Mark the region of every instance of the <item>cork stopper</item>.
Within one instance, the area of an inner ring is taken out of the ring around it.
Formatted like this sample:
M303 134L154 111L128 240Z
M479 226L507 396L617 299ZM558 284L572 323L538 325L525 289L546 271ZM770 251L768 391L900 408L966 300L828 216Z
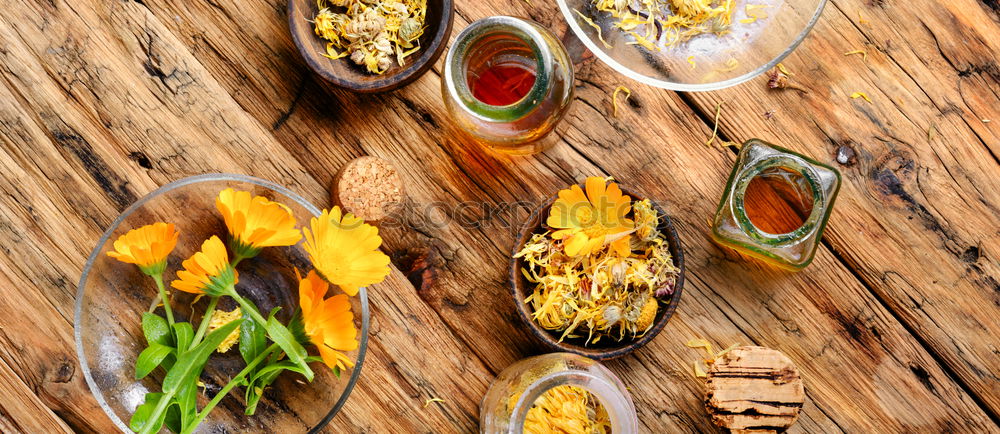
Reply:
M745 346L736 348L722 356L711 365L707 374L706 408L715 424L739 433L771 433L783 431L796 421L804 402L804 389L796 367L790 359L779 351L759 346Z
M332 190L332 198L334 203L342 207L345 211L353 214L366 221L377 221L386 217L402 200L402 185L400 177L396 169L387 161L378 157L366 156L353 160L345 165L334 179Z

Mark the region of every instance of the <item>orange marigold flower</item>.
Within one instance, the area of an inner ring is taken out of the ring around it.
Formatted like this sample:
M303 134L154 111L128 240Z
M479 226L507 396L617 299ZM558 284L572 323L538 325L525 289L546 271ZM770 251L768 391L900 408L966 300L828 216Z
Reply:
M235 255L245 258L255 257L263 247L288 246L296 244L301 238L301 233L296 226L296 221L290 210L283 204L269 200L261 196L253 196L248 192L228 188L220 192L216 200L217 208L224 218L230 236L231 246Z
M628 256L630 249L629 237L634 228L634 222L625 217L631 210L631 198L623 194L615 182L607 183L604 179L597 177L589 177L586 181L586 195L578 184L558 192L558 198L553 204L546 222L548 226L557 230L552 234L552 238L563 241L566 254L570 256L587 255L598 251L609 243L612 251L622 256Z
M311 343L317 347L324 363L331 369L338 370L354 366L353 362L344 352L353 351L358 348L357 330L354 323L350 300L346 294L340 294L324 299L330 285L311 270L305 279L300 278L299 290L300 302L304 330Z
M378 249L382 242L376 227L369 225L350 213L342 214L340 208L335 206L331 211L324 210L320 217L311 219L310 224L311 229L303 228L305 239L304 247L317 271L329 282L337 285L350 296L356 295L361 287L381 282L389 273L389 258Z
M173 224L159 222L133 229L122 235L113 243L114 250L107 252L107 255L120 261L137 265L145 273L151 276L160 274L165 270L167 256L171 253L177 244L179 233Z
M237 277L234 269L230 265L225 245L218 237L214 235L202 244L201 251L197 252L188 259L182 262L183 269L177 272L178 279L170 283L173 288L186 292L197 294L207 294L211 296L221 295L237 282Z

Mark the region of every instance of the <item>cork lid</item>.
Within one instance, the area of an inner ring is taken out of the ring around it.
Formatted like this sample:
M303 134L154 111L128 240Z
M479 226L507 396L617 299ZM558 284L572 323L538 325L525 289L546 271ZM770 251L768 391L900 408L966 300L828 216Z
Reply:
M378 157L364 156L351 161L344 166L334 179L331 191L334 204L366 221L375 221L382 220L401 204L403 195L401 179L395 167L389 162Z

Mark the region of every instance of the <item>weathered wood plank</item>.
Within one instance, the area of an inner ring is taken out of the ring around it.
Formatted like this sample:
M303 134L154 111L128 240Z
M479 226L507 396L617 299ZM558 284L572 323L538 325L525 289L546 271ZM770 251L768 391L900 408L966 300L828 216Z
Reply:
M935 353L988 410L995 421L1000 413L1000 375L996 368L1000 362L994 337L1000 334L1000 324L995 320L1000 292L1000 203L998 146L1000 142L995 123L982 121L1000 118L1000 74L997 69L1000 30L995 11L978 1L890 3L836 0L806 42L785 63L796 75L792 78L811 93L767 91L764 78L716 93L691 95L700 111L713 114L717 103L725 101L720 131L735 141L757 136L803 152L839 167L845 180L826 234L826 243L883 303ZM841 148L857 156L839 165L835 157ZM867 63L861 56L843 57L844 52L863 48L869 52ZM851 92L866 92L874 102L848 98ZM760 116L768 110L777 111L772 121Z
M41 337L19 332L3 345L4 356L18 362L19 376L38 390L53 389L60 393L46 403L64 414L77 431L110 432L115 429L94 403L77 369L71 337L74 284L93 242L120 209L161 182L190 173L219 170L256 173L285 183L325 206L326 192L307 176L301 181L312 187L303 189L300 183L283 179L296 165L277 145L267 153L267 140L235 105L226 106L226 94L213 92L213 80L196 69L166 77L192 77L191 91L198 87L198 100L173 95L168 83L148 74L147 66L170 67L172 61L183 65L188 59L170 57L185 50L165 48L146 58L141 41L126 33L109 36L107 31L81 42L72 38L89 23L88 10L71 11L66 3L58 5L62 20L76 25L51 34L51 40L37 34L53 16L37 18L37 27L26 17L32 7L21 5L25 15L0 33L4 48L2 99L3 147L2 209L4 250L3 269L17 270L17 278L3 288L39 288L30 294L42 301L19 307L24 298L4 296L4 326L23 331L30 318L37 317L56 322L41 330L58 330L63 340L45 339L31 351L19 351ZM363 427L376 421L395 421L399 427L442 430L474 426L479 390L468 396L455 385L453 374L465 373L484 382L490 375L448 332L437 316L423 305L405 278L383 284L389 298L376 302L373 334L377 334L363 376L369 384L359 386L351 403L359 408L337 419L335 427ZM450 364L435 360L441 369L420 370L404 362L430 356L420 348L435 348L434 356L445 353ZM408 394L412 390L449 396L448 408L435 412L421 408L425 398ZM147 148L173 154L154 160L168 167L179 167L178 173L148 170ZM75 65L63 65L64 44L77 46ZM157 41L156 28L122 28ZM413 346L415 332L399 317L419 322L419 346ZM386 406L383 397L399 395L400 389L408 393L393 406ZM130 91L121 93L101 83L117 82ZM123 62L135 60L130 67L107 66L106 62ZM54 360L60 378L45 374ZM19 38L26 36L40 45L30 46ZM198 165L189 163L192 152L198 155ZM85 71L105 71L100 79ZM168 147L157 139L171 137ZM115 76L108 71L129 71ZM378 316L394 319L383 323Z
M685 372L695 354L681 344L691 337L706 336L720 343L738 341L779 347L802 365L809 398L798 428L816 430L990 429L989 420L910 335L826 249L808 274L789 276L746 263L709 243L703 222L712 212L733 156L726 153L707 153L697 145L709 133L703 123L674 95L639 86L630 107L663 131L628 129L641 118L630 113L622 120L608 120L608 94L619 82L603 65L586 65L581 72L580 98L558 148L544 155L514 162L485 156L449 137L434 74L393 95L362 97L331 90L315 82L289 47L281 3L217 2L174 11L168 2L130 3L19 4L3 15L3 77L16 106L30 107L31 117L18 112L6 121L28 117L25 138L5 138L5 169L30 168L23 181L40 183L37 192L5 180L4 216L14 216L2 241L78 233L47 242L56 249L18 247L16 258L28 258L41 272L5 261L3 266L26 273L20 284L54 278L72 281L94 239L127 200L181 175L219 169L254 173L290 185L317 203L326 202L324 186L342 164L355 155L374 154L398 163L416 207L438 202L454 207L466 200L497 205L520 199L539 199L586 174L609 173L667 202L687 245L691 278L681 311L661 337L636 355L610 364L634 390L644 428L652 432L705 430L709 425L700 404L700 385ZM409 215L400 227L385 229L387 248L405 271L414 255L429 254L430 267L408 275L415 287L402 283L399 274L371 292L385 291L386 300L373 297L379 329L362 381L345 412L334 421L336 430L380 429L376 422L395 423L398 430L463 431L475 426L476 405L491 372L540 349L518 325L506 293L503 271L514 226L524 214L485 218L479 228L428 225L428 216ZM471 19L494 14L500 2L460 5L458 30ZM67 318L72 304L72 283L53 294L39 290ZM550 25L559 21L552 8L519 9ZM445 394L448 409L422 408L423 394ZM410 332L434 337L407 348ZM47 160L38 164L23 150L36 148ZM55 129L66 124L73 135L51 134ZM101 417L99 412L73 410L81 417ZM69 194L60 181L78 187L79 195ZM45 363L42 358L26 357L25 366ZM420 326L402 326L416 312ZM366 112L339 108L365 106ZM87 161L105 164L95 171ZM424 370L415 361L435 364Z
M0 397L0 430L7 433L23 433L40 432L55 433L59 432L68 433L72 432L67 425L52 412L20 379L1 357L0 359L0 390L5 391Z
M369 153L395 161L401 167L414 205L427 204L439 201L453 207L466 200L476 200L494 204L526 198L539 198L580 176L600 171L578 154L556 150L536 159L522 159L516 165L484 156L451 139L447 132L443 112L438 109L437 79L423 79L406 89L390 96L362 97L325 89L305 79L295 92L286 91L268 95L282 97L294 109L272 114L280 122L276 137L288 146L313 175L322 181L330 179L342 158L341 153ZM441 313L466 341L491 340L504 343L500 348L476 348L482 359L496 371L525 353L539 350L516 325L505 294L502 267L506 260L510 229L490 219L485 222L496 226L479 231L459 227L453 222L445 228L429 228L415 215L405 231L388 230L387 244L400 256L430 252L436 275L433 281L425 279L426 273L419 273L412 278L430 303ZM590 98L584 97L584 103L602 110L584 109L587 113L569 121L575 125L587 125L583 132L570 141L604 148L606 143L626 143L615 148L622 150L639 143L671 139L647 134L628 140L630 134L619 123L606 121L606 95L614 86L606 79L599 85L605 89L595 89L589 79ZM876 302L871 308L856 306L856 312L865 312L874 309L878 316L876 327L889 329L893 340L906 341L907 350L892 349L919 363L934 366L933 358L921 354L921 349ZM263 94L268 85L230 78L224 67L236 60L223 54L196 51L198 57L237 94L247 88ZM893 383L908 384L907 391L927 395L907 364L890 360L897 375L885 383L880 382L866 400L873 403L882 400ZM856 403L838 401L837 392L819 395L836 409L847 427L901 426L889 410L885 419L867 423L845 415L857 411ZM628 183L636 176L644 186L658 181L636 169L654 165L666 156L650 151L638 162L631 156L625 156L624 169L611 170L612 174L627 173ZM949 394L961 402L956 410L945 409L919 421L930 426L948 419L950 411L971 412L982 425L986 419L956 386L951 385ZM644 424L653 429L704 426L704 420L686 421L689 425L678 425L676 420L653 415L669 412L643 413ZM670 118L686 111L686 106L674 100L672 110L644 114L665 125L676 125ZM645 367L635 367L622 375L634 378L641 384L655 384L658 371ZM459 6L460 21L489 14L489 6ZM708 165L719 168L718 183L723 181L731 157L724 155L709 158ZM705 131L702 122L688 112L682 116L680 129ZM807 359L825 354L832 344L826 335L812 350L799 355ZM845 330L854 319L834 310L832 323ZM689 336L677 337L674 347L649 349L656 354L680 352L678 347ZM848 286L853 278L834 260L826 259L827 268L846 274ZM645 395L646 408L663 407L663 399ZM845 331L841 352L858 351ZM330 109L361 104L369 109L363 113ZM856 385L843 387L842 394L857 387L872 389L871 380L860 380ZM702 139L678 134L677 143L697 143ZM684 395L686 386L666 385L671 394ZM851 294L866 295L865 290L854 280ZM283 65L268 74L274 77L288 74ZM685 220L695 214L710 215L710 211L682 212ZM223 2L221 8L236 12L241 6ZM234 49L243 59L253 45ZM839 381L838 375L828 374L823 386ZM678 180L685 185L701 182L701 177ZM713 193L701 193L701 198L714 205ZM174 26L180 34L195 32L183 25ZM274 117L260 116L261 123L275 125ZM198 42L216 46L227 42L223 39ZM706 166L705 158L699 157L690 167ZM716 310L717 322L733 321ZM832 425L820 409L812 409L821 419ZM836 362L844 366L859 364L856 360ZM690 160L690 156L670 156L665 159ZM344 144L342 148L331 150L330 143ZM763 300L750 300L746 306L758 305ZM468 288L490 288L486 294ZM196 21L197 11L189 11L191 20ZM677 379L684 378L683 371L675 370ZM827 302L821 305L826 312L833 304ZM170 8L153 2L152 9L163 8ZM890 350L880 350L879 361ZM711 294L710 290L702 289L700 295ZM699 230L692 231L703 237L706 232ZM644 103L637 104L652 110L644 99ZM544 20L546 15L539 13L536 18ZM381 119L376 125L368 119ZM283 45L269 39L268 44ZM653 365L663 365L661 358ZM442 149L451 156L440 155Z

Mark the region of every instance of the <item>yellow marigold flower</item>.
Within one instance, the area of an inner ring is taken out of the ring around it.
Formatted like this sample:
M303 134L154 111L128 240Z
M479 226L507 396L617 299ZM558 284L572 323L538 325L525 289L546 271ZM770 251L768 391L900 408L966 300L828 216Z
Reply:
M301 233L296 226L296 221L291 212L285 205L271 201L261 196L253 196L248 192L229 188L220 192L216 200L217 208L224 218L230 236L231 246L236 256L247 258L256 256L262 247L288 246L296 244L301 238Z
M344 352L358 349L357 329L354 324L350 300L346 294L340 294L324 299L329 286L315 271L311 271L304 279L300 279L299 290L304 332L318 349L325 364L332 369L342 369L354 366L353 362Z
M181 263L184 269L177 272L178 279L170 283L173 288L183 291L196 294L207 294L211 296L221 295L238 280L234 269L230 265L225 245L218 237L214 235L202 244L201 251L197 252L188 259Z
M629 256L629 238L635 222L625 217L631 209L631 198L623 194L615 182L607 183L604 179L597 177L589 177L586 181L586 195L578 184L558 192L558 198L552 206L546 222L549 227L557 229L552 235L552 239L563 240L566 254L570 256L588 255L600 250L605 244L610 244L613 251L621 256Z
M238 307L229 313L221 310L215 310L212 315L209 322L208 329L209 333L228 324L233 321L238 320L242 317L241 309ZM236 327L217 348L217 352L225 353L239 341L240 328Z
M303 228L305 236L305 248L315 269L329 282L337 285L350 296L356 295L360 287L382 282L389 272L389 258L378 249L382 241L378 234L378 229L365 223L360 219L350 213L342 214L340 208L335 206L331 211L324 210L320 217L311 219L310 224L311 229Z
M146 274L151 276L160 274L165 270L167 256L171 253L177 244L179 233L172 224L158 222L131 230L119 237L113 244L114 250L107 252L107 255L120 261L137 265Z

